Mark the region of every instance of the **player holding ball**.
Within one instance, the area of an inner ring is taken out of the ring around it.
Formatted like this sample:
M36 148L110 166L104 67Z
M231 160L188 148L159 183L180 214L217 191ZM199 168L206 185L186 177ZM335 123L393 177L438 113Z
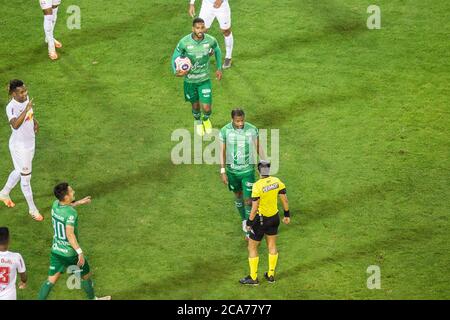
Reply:
M210 118L212 111L212 86L209 73L210 53L211 48L214 52L216 63L216 76L219 81L222 79L222 56L220 48L216 39L205 33L205 22L200 18L193 19L192 33L182 38L179 42L172 56L172 66L174 74L178 77L184 77L184 91L185 101L192 103L192 111L195 121L195 128L198 135L203 136L205 132L209 135L212 131L212 125ZM186 58L190 60L190 65Z

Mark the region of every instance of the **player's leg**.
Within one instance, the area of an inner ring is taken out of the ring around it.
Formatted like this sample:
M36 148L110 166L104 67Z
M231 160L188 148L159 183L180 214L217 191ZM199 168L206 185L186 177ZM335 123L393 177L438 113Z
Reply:
M198 88L198 93L200 102L202 106L203 115L202 116L202 122L206 133L209 134L212 132L212 124L210 118L210 117L212 113L212 84L210 80L207 80L199 85Z
M43 216L39 212L34 202L32 188L31 189L32 166L32 160L34 156L34 150L18 150L16 159L14 160L21 166L17 169L20 169L20 179L21 189L29 208L29 213L35 221L43 221Z
M204 134L204 128L201 119L201 109L197 88L197 84L195 83L191 83L184 81L184 97L186 102L190 102L192 106L192 112L194 119L194 124L195 130L198 135L203 136Z
M248 285L258 285L259 283L257 275L259 259L258 252L258 248L262 239L263 235L256 232L251 235L248 244L248 254L249 254L248 258L250 273L251 274L244 278L239 281L241 284Z
M52 17L53 25L52 32L54 35L54 30L56 23L58 14L58 10L60 3L61 5L61 0L52 0ZM54 40L55 44L55 48L61 48L62 46L62 44L58 41L55 38Z
M56 283L59 279L61 275L61 272L57 272L50 276L49 276L47 280L43 283L40 289L38 296L38 300L45 300L49 297L48 296Z
M244 203L243 195L242 191L239 191L234 193L235 195L235 205L238 212L240 216L242 223L242 228L245 233L247 232L246 227L246 221ZM230 181L230 178L227 179Z
M274 276L275 274L275 269L277 264L278 258L278 253L276 245L277 236L278 232L278 228L280 223L279 215L277 214L274 216L266 219L266 240L269 254L268 258L269 266L269 271L264 274L264 277L271 283L275 282Z
M92 278L91 279L92 273L90 272L90 268L87 257L86 259L85 257L85 264L81 267L80 268L81 282L81 286L82 288L85 292L88 299L89 300L93 300L95 299L95 295Z
M228 2L224 2L220 8L216 9L216 16L218 20L222 34L224 35L224 39L226 52L224 61L223 68L226 69L231 67L232 55L233 48L234 44L234 39L231 28L231 12L230 7Z
M205 23L206 32L209 30L215 18L215 15L213 5L208 1L202 1L201 10L200 8L199 18L203 19Z
M11 200L10 195L11 190L15 187L20 180L20 172L15 169L10 173L6 183L3 188L0 192L0 201L4 202L4 204L8 207L14 207L15 205L13 201Z
M251 200L252 189L253 185L256 180L256 179L254 171L252 171L242 175L241 180L241 187L243 191L244 204L245 214L245 219L248 220L251 211L252 205L252 198Z
M228 185L229 190L233 192L235 195L235 205L241 218L242 224L242 228L245 234L246 232L247 234L246 225L246 221L244 203L242 188L242 186L240 178L235 174L227 171Z
M66 262L62 259L64 258L53 253L50 253L50 263L47 280L43 283L39 291L38 300L46 300L51 291L65 269L66 267Z
M107 296L99 298L95 296L94 287L92 277L92 273L90 272L90 268L89 263L87 258L85 258L85 264L80 268L81 270L81 286L82 288L85 292L89 300L111 300L111 296Z
M53 4L52 0L40 0L40 5L44 15L44 25L43 23L47 45L48 43L48 52L50 59L55 60L58 58L55 47L55 43L53 35L53 7L52 9Z

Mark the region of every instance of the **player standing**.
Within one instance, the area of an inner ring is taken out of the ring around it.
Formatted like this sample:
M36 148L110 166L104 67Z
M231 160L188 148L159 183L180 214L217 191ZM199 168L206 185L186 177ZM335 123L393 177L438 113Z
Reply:
M202 18L197 18L193 20L192 33L182 38L174 51L172 58L172 66L174 74L179 77L184 76L184 91L185 101L189 101L192 105L192 111L195 121L196 132L202 137L206 131L207 135L212 132L212 125L210 119L212 111L212 86L209 73L210 54L209 56L210 49L214 50L217 70L215 75L219 81L222 78L221 51L216 39L205 33L205 24ZM175 59L181 56L190 58L192 65L190 71L176 70ZM201 106L204 112L202 116Z
M29 213L35 221L41 221L44 219L34 203L31 185L32 162L35 151L35 135L38 131L39 127L38 123L34 116L32 100L28 99L28 91L22 80L11 80L9 86L9 93L12 98L6 108L8 120L12 129L12 133L9 142L9 147L14 166L14 170L10 174L4 187L0 192L0 201L4 202L6 206L11 207L15 206L9 195L11 191L17 184L20 179L21 188L29 207Z
M48 45L48 55L51 60L58 60L58 55L56 52L56 48L61 48L62 44L54 38L54 29L56 24L58 11L58 7L61 3L61 0L39 0L42 11L43 9L44 19L44 26L45 40Z
M222 181L235 195L235 205L241 217L243 230L246 234L246 239L248 236L246 225L251 209L251 195L253 183L256 181L255 175L256 153L261 157L264 157L259 144L259 132L257 128L250 123L245 121L245 114L242 109L237 108L231 111L232 121L221 129L219 137L221 149L220 158L220 163L221 167L220 172Z
M275 283L274 275L278 257L278 252L276 247L276 243L278 228L280 223L277 200L279 195L283 206L284 212L283 223L290 224L290 217L289 206L284 183L276 177L270 176L270 163L266 161L260 161L258 164L258 170L261 176L260 180L254 183L252 193L252 208L249 219L247 223L247 227L250 232L250 237L248 245L250 274L238 282L245 285L258 285L259 283L257 276L258 265L259 261L258 250L260 243L265 235L269 254L269 271L264 274L265 279L270 283Z
M111 300L110 296L99 298L95 297L89 264L78 242L78 214L74 207L80 205L91 203L91 197L86 197L79 201L75 201L75 191L66 183L60 183L54 189L54 195L59 200L55 200L52 206L52 221L54 232L53 242L50 259L50 266L48 274L48 280L43 283L38 296L39 300L46 300L51 290L64 270L71 266L78 266L81 277L81 286L86 293L89 300Z
M199 17L205 21L205 25L206 29L210 28L216 17L219 23L220 29L224 37L226 52L223 69L231 68L232 55L234 40L233 35L231 29L231 11L228 0L203 0L202 3L200 12ZM189 14L193 17L195 16L195 0L190 0L189 10Z
M16 289L16 283L17 273L19 273L20 278L19 289L23 289L26 288L27 277L25 264L22 256L18 253L8 251L10 240L8 227L0 227L0 300L17 300Z

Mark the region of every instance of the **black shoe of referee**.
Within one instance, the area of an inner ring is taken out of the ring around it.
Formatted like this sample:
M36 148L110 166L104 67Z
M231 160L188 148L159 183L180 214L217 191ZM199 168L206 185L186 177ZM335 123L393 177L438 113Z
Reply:
M275 281L273 274L272 276L268 276L268 272L265 272L264 274L264 278L270 283L274 283Z
M259 283L258 279L254 280L252 278L249 274L248 276L244 278L239 280L240 283L246 285L259 285Z

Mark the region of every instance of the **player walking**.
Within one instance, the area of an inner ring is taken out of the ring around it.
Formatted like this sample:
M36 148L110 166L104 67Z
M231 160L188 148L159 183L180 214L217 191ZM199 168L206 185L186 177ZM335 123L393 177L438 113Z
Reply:
M56 24L58 11L58 7L61 3L61 0L39 0L42 11L43 9L44 19L44 26L45 40L48 45L48 55L51 60L58 60L58 55L56 52L56 48L61 48L62 44L54 38L54 29Z
M71 266L78 266L81 278L81 286L90 300L111 300L110 296L99 298L95 297L89 264L78 242L78 214L74 207L80 205L91 203L91 198L87 197L78 201L74 201L75 197L75 191L66 183L60 183L54 189L54 194L58 200L55 200L52 206L52 222L54 230L53 242L50 259L50 266L48 274L48 280L43 283L38 296L39 300L46 300L51 290L64 270Z
M221 147L220 160L221 167L220 172L222 181L235 195L235 205L241 217L242 223L242 228L248 238L248 232L246 226L246 222L249 217L251 209L251 195L253 183L256 181L255 174L255 164L257 163L256 154L262 157L264 157L259 144L259 133L257 128L250 123L245 121L245 114L242 109L238 108L231 111L232 121L221 129L219 137Z
M9 86L9 93L12 97L6 108L8 120L12 129L12 133L9 142L9 147L14 166L14 170L10 174L4 187L0 192L0 201L4 202L6 206L11 207L15 206L9 195L11 191L17 184L20 179L21 188L29 207L29 213L35 221L42 221L43 217L39 212L34 202L31 184L32 162L35 151L35 135L38 131L39 126L37 121L34 116L32 100L29 100L27 89L22 80L11 80Z
M234 40L233 35L231 29L231 12L228 0L203 0L202 3L200 12L199 17L205 21L205 25L206 29L210 28L215 18L217 18L220 28L221 32L223 33L224 37L226 52L223 69L231 68L232 55ZM190 0L189 10L189 14L193 17L195 16L195 0Z
M19 289L23 289L26 288L27 277L25 264L22 256L18 253L8 251L10 240L8 227L0 227L0 300L17 300L16 291L16 284L17 272L20 277Z
M205 24L202 18L197 18L193 20L192 33L182 38L174 51L172 58L172 68L176 76L180 77L184 76L184 92L185 100L192 104L192 111L195 121L196 133L203 137L205 130L207 134L212 133L212 125L210 118L212 111L212 86L209 73L209 67L210 57L209 53L210 49L214 50L217 70L215 75L219 81L222 78L221 51L216 39L205 33ZM188 71L176 70L175 59L181 56L190 58L193 67ZM204 112L202 116L201 106Z
M265 279L270 283L275 283L274 275L278 257L278 252L276 247L276 243L278 228L280 223L277 200L279 195L283 206L284 212L283 223L290 224L290 217L289 206L284 183L276 177L270 176L270 163L266 161L260 161L258 164L258 170L261 176L260 180L254 183L252 193L252 208L249 219L247 223L247 227L250 232L250 237L248 245L250 274L238 282L245 285L258 285L259 283L257 276L258 265L259 261L258 250L260 243L265 235L269 254L269 271L264 274Z

